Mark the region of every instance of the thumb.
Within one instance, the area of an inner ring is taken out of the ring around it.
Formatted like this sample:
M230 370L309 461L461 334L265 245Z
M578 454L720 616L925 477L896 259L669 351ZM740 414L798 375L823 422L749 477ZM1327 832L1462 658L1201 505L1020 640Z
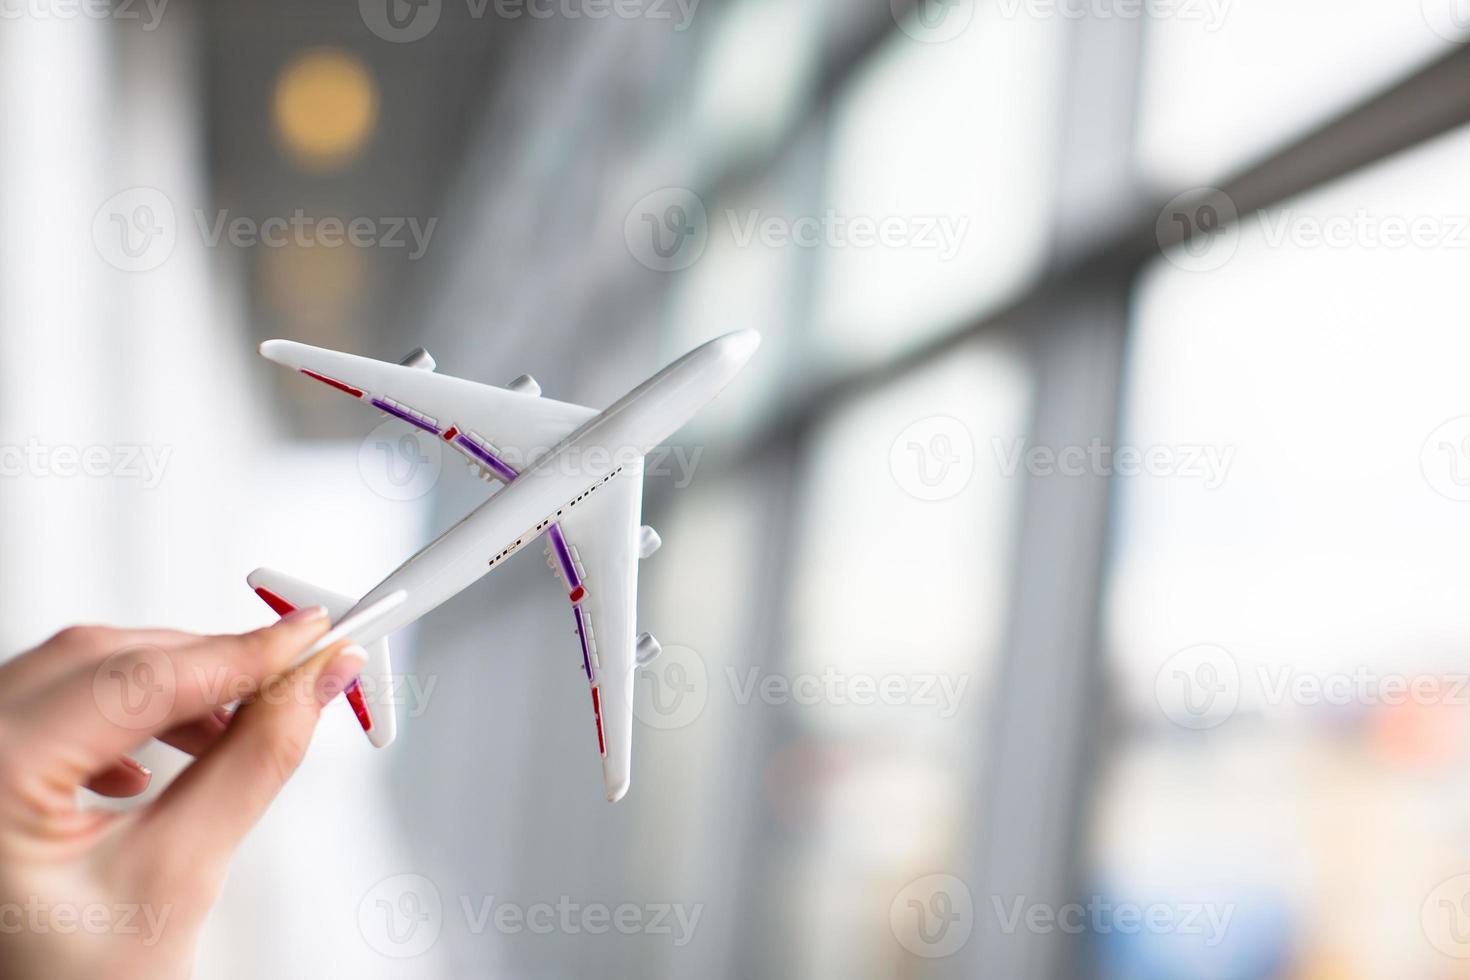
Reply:
M299 666L264 683L253 699L238 710L228 729L203 757L187 768L160 797L137 832L159 835L163 847L177 847L180 841L189 841L188 850L200 857L226 859L267 808L302 761L323 706L355 680L367 659L361 647L343 642L327 648Z

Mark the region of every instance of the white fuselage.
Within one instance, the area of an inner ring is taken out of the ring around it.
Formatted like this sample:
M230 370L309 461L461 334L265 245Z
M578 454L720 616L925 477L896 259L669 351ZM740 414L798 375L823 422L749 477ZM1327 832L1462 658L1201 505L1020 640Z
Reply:
M359 601L355 611L399 590L407 593L405 602L355 635L356 642L366 645L417 620L539 538L566 508L596 487L618 476L626 468L639 467L644 456L675 432L729 383L746 361L759 339L750 331L737 332L702 345L660 371L535 460L492 497L400 566Z

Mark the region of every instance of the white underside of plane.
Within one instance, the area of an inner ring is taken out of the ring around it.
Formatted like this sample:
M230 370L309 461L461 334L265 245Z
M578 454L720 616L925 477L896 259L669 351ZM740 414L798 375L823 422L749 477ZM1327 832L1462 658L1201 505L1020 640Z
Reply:
M635 632L638 564L659 547L658 534L641 524L643 458L718 394L754 354L760 336L746 329L710 341L671 364L603 411L540 397L539 385L525 375L503 389L435 373L433 360L420 348L399 365L282 340L263 343L260 353L443 440L502 486L487 500L356 601L267 568L253 571L247 581L278 614L311 604L327 607L335 627L328 638L348 635L368 651L368 664L347 695L372 745L386 747L397 734L387 636L418 619L532 543L543 540L549 563L566 590L580 643L583 670L589 684L607 799L619 801L630 786L634 670L658 654L657 640Z

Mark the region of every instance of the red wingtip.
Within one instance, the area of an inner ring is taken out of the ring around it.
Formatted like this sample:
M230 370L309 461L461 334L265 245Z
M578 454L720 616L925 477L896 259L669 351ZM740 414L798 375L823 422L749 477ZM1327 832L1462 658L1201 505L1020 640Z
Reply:
M601 716L600 696L598 687L594 686L591 691L595 717L600 755L605 757L607 753L605 745L605 740L602 715Z
M258 587L253 590L278 615L283 616L295 610L294 606L281 597L265 588Z
M361 689L359 680L355 680L344 692L363 730L368 733L372 728L372 718Z
M364 391L332 378L302 367L301 373L357 398L363 397Z
M585 588L579 584L569 595L570 601L574 603L580 602L584 597L586 593Z

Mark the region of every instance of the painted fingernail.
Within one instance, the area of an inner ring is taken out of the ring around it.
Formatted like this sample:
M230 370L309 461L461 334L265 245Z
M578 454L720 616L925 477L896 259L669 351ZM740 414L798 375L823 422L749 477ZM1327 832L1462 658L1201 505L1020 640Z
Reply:
M282 617L279 622L292 624L303 623L327 616L327 610L322 606L316 605L296 609Z
M358 677L366 662L366 651L360 646L354 644L346 647L323 669L317 680L315 687L316 697L319 705L325 705L342 692Z

